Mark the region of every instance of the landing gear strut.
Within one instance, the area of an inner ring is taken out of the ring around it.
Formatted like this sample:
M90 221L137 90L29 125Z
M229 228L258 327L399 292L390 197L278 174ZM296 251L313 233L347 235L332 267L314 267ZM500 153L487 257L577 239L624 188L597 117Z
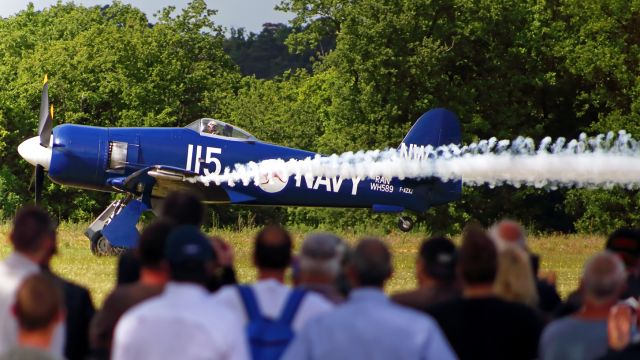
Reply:
M414 226L415 222L416 221L412 218L407 216L401 216L398 221L398 227L401 231L406 232L407 232L411 231Z
M92 253L97 256L109 256L121 254L125 249L134 247L137 243L139 235L136 225L140 217L143 212L149 210L149 206L145 204L142 200L134 199L133 195L129 195L123 199L115 201L93 222L85 232L90 241L90 248Z
M96 220L86 229L85 234L90 239L90 248L93 255L98 256L110 256L117 255L123 251L123 249L112 246L108 239L104 236L102 231L119 213L124 206L131 200L131 196L127 196L125 199L117 200L110 204Z

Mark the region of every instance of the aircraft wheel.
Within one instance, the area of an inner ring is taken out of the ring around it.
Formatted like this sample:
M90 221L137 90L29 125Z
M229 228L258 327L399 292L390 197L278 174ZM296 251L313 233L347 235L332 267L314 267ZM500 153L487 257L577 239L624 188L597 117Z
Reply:
M398 221L398 227L401 231L406 232L407 232L411 231L414 226L415 222L411 217L405 216L401 216Z
M111 245L107 239L103 236L101 232L97 232L91 240L91 252L96 256L108 256L116 254L115 250Z

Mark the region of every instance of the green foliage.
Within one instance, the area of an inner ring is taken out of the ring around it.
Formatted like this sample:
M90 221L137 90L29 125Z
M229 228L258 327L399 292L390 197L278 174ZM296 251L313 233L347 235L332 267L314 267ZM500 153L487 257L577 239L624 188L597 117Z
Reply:
M241 88L236 95L228 98L223 104L222 117L233 123L250 131L259 139L279 144L311 150L318 150L316 140L324 131L324 126L328 119L328 115L325 109L329 104L330 98L325 87L326 74L310 77L304 70L300 70L294 74L286 74L276 80L259 80L252 77L244 77L241 83Z
M39 94L42 75L49 73L51 101L56 108L54 122L107 126L183 126L197 118L217 113L222 98L231 92L240 79L237 68L223 51L223 30L212 21L215 11L207 8L204 0L194 0L181 13L174 15L171 7L163 10L153 26L140 10L117 1L107 7L88 7L60 3L37 13L32 5L16 15L0 21L0 151L14 152L18 144L36 133L39 104ZM64 188L52 184L44 194L44 202L53 213L65 219L86 220L100 212L108 196ZM32 197L27 180L11 186L11 201L3 202L3 216L11 215L13 201L25 202ZM3 167L19 177L30 178L33 169L12 156L4 158Z
M96 193L59 185L51 182L48 182L43 194L46 194L48 201L46 204L48 209L53 216L62 221L67 220L73 222L86 222L94 220L104 209L110 201L110 194L104 193Z
M465 142L492 136L504 138L526 135L539 139L545 136L577 136L581 131L597 132L624 129L640 137L640 0L557 1L423 0L283 0L278 8L295 13L292 26L268 25L259 35L235 31L225 41L221 28L214 23L215 11L208 9L203 0L195 0L179 15L170 7L163 10L152 24L137 8L117 2L105 8L60 4L37 13L32 6L0 23L0 151L9 152L35 132L40 78L47 72L52 82L51 97L58 110L55 121L104 126L182 126L202 116L215 116L240 126L266 141L326 153L397 146L417 117L432 107L448 107L460 115ZM488 224L504 216L517 218L536 230L605 232L620 225L636 225L637 193L618 189L553 191L504 187L496 189L482 188L465 189L462 201L431 209L420 218L421 231L458 233L466 221L475 220ZM279 221L315 228L331 227L372 229L394 227L395 215L372 215L365 210L307 209L257 209L219 207L211 217L214 225L235 227ZM52 185L45 193L45 202L60 218L78 220L92 218L108 200L108 195L77 191ZM15 157L6 157L0 172L2 217L8 217L20 203L31 199L27 180L33 170Z
M294 71L301 68L311 71L313 61L317 53L321 54L335 47L335 36L327 36L321 40L319 45L305 50L300 53L290 53L286 43L287 39L292 35L294 28L281 24L266 23L259 34L251 33L247 34L243 28L231 29L230 35L224 42L224 48L231 58L239 67L242 75L254 75L258 78L265 79L272 79L288 71Z
M577 215L577 221L575 222L576 230L584 233L607 234L620 227L638 227L640 224L640 215L637 210L640 204L640 193L637 191L629 191L618 188L606 190L572 190L568 192L565 204L567 211Z
M0 204L3 204L0 208L0 219L5 219L13 216L22 204L22 199L16 192L17 190L15 185L21 182L19 180L16 176L15 177L9 169L4 166L0 168Z
M338 151L396 145L417 116L431 107L445 106L459 113L466 141L493 136L510 138L517 135L542 136L575 136L582 131L615 131L625 127L638 137L640 74L640 1L605 0L586 3L581 1L547 2L525 1L502 1L363 0L355 2L347 0L283 0L280 8L296 13L293 24L302 29L289 37L288 43L294 51L315 45L315 40L328 31L334 31L337 37L335 50L326 55L313 75L327 74L331 79L327 86L331 94L324 131L318 140L320 150ZM474 219L486 224L505 216L516 218L539 230L604 230L613 227L606 219L599 225L585 226L603 218L610 204L627 204L627 210L632 210L635 204L630 193L601 191L608 199L588 197L589 192L579 191L570 192L565 205L565 192L503 187L498 189L479 188L466 190L461 202L430 210L425 219L435 231L459 230L463 222ZM619 223L633 223L633 215L611 215ZM577 203L589 203L590 212L578 211Z

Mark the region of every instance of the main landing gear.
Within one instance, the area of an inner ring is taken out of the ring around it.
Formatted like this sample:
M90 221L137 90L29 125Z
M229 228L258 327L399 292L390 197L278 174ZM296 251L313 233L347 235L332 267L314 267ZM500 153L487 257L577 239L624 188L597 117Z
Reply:
M133 195L129 195L123 199L114 201L86 230L85 234L90 241L90 248L92 253L97 256L107 256L118 255L128 248L134 247L137 243L139 235L136 225L142 213L150 209L148 205L140 199L135 199Z
M103 230L120 212L125 205L130 201L129 195L127 198L115 201L109 205L93 223L86 229L85 234L90 239L90 248L93 255L98 256L106 256L117 255L123 250L120 248L114 248L103 234Z
M398 220L398 227L401 231L406 232L408 232L412 230L415 224L415 220L412 218L408 216L400 216Z

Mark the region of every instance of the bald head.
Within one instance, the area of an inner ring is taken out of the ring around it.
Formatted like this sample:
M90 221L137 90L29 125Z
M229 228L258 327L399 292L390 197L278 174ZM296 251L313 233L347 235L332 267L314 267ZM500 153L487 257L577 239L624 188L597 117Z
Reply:
M391 255L386 245L381 240L373 238L365 238L358 243L352 255L351 262L351 270L353 279L357 286L362 286L383 287L385 281L390 277L392 272Z
M283 227L272 225L264 228L258 233L255 239L254 252L254 261L257 267L262 269L277 270L284 270L290 265L292 256L292 239L289 233Z
M598 303L604 303L616 300L623 290L626 280L626 274L624 265L618 256L608 251L604 251L597 254L590 258L585 265L582 278L582 284L585 297L589 300Z

